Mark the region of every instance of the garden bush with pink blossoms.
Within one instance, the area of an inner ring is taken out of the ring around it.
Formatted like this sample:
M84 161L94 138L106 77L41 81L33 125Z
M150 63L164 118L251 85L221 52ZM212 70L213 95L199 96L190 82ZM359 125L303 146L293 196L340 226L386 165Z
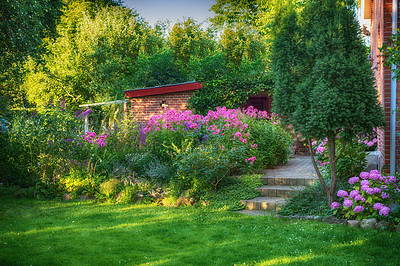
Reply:
M152 117L148 123L142 130L141 140L146 150L166 162L174 166L176 174L172 176L171 182L173 190L178 193L188 189L196 199L207 191L217 189L222 180L229 175L235 175L250 172L265 167L271 167L288 161L292 139L280 123L279 118L251 107L243 111L239 109L228 109L224 107L218 107L216 111L210 110L206 116L194 114L189 110L177 112L171 109L165 114Z
M368 136L363 135L357 136L350 142L344 143L340 135L336 140L336 154L342 153L336 163L337 174L339 179L344 179L358 174L366 167L366 161L367 151L375 150L377 141L376 132L374 132L374 135ZM313 142L313 149L317 156L317 161L321 169L323 169L326 174L330 176L330 167L328 161L328 157L327 138L322 140ZM343 150L344 144L345 146Z
M398 199L400 192L399 185L399 180L394 176L382 176L378 170L372 170L369 172L361 172L359 176L351 177L347 182L353 187L349 190L339 190L336 195L340 198L339 202L333 202L331 206L335 214L343 215L347 219L355 219L359 220L368 218L377 217L381 219L387 219L392 214L393 218L398 216Z

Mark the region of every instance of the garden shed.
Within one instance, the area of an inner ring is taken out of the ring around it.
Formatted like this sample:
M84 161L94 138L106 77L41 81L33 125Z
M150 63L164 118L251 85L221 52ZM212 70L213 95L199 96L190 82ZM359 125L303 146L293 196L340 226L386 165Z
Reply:
M134 89L125 91L125 97L128 98L131 104L131 113L134 120L141 123L148 121L152 116L161 114L168 110L172 109L176 111L182 111L187 110L188 101L195 91L202 88L202 84L194 81L184 83L164 85L160 86Z
M361 22L365 35L369 36L371 47L370 57L372 65L370 66L375 70L376 86L380 101L385 113L385 118L387 126L378 130L378 147L381 154L381 163L390 169L390 174L394 174L399 167L400 159L399 139L397 134L400 130L398 119L397 104L400 100L399 96L400 90L399 83L391 69L399 67L393 64L391 68L384 65L384 60L379 49L384 43L389 41L392 34L395 33L398 27L399 13L399 0L361 0Z

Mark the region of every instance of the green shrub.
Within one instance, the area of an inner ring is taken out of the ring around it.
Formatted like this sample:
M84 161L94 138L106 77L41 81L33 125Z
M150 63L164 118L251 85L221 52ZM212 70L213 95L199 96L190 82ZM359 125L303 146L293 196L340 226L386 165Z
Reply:
M207 198L205 198L209 201L209 205L206 208L213 210L218 210L222 209L227 210L236 210L243 209L245 206L239 202L242 200L254 198L260 196L259 192L255 191L255 188L263 186L263 184L260 178L262 176L257 174L252 175L244 175L240 177L232 177L228 178L230 184L225 184L225 186L217 191L209 193Z
M290 135L278 122L274 121L268 121L252 118L254 119L247 119L245 120L249 127L249 138L251 142L257 144L257 159L255 162L257 168L265 168L274 167L279 164L282 164L287 162L292 152L291 148L293 141Z
M225 152L218 147L208 146L194 148L193 149L179 155L175 165L177 172L172 181L172 188L173 192L178 194L185 190L189 190L191 196L197 200L201 198L206 192L217 189L220 181L227 177L229 173L229 160Z
M99 187L99 193L102 195L106 196L107 199L110 199L117 195L120 192L121 188L121 181L117 179L112 178L108 180L101 183Z

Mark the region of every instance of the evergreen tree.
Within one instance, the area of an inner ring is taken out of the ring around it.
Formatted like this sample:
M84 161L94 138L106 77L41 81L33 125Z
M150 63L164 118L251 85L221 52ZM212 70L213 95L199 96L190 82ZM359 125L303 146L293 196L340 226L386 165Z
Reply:
M343 147L359 133L371 133L374 127L382 126L384 122L382 109L377 99L377 93L374 87L373 73L367 58L367 50L362 41L359 26L354 14L355 2L351 0L309 0L302 3L305 5L301 8L290 5L281 10L282 18L276 23L274 31L275 37L272 47L272 65L275 81L274 108L289 123L309 141L311 156L315 169L328 197L329 204L333 202L337 179L336 162L342 151L336 151L336 139L339 135L344 143ZM311 147L311 139L323 139L328 138L329 162L331 170L331 179L328 187L316 165Z

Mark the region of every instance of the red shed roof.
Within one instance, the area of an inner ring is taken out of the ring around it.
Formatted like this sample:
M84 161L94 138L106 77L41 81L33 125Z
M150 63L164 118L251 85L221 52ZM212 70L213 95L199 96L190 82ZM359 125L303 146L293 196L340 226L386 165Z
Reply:
M194 82L185 82L187 83L171 84L153 87L140 88L136 89L128 90L124 91L126 99L127 98L140 97L147 96L163 94L178 92L194 90L203 88L202 87L202 83Z

